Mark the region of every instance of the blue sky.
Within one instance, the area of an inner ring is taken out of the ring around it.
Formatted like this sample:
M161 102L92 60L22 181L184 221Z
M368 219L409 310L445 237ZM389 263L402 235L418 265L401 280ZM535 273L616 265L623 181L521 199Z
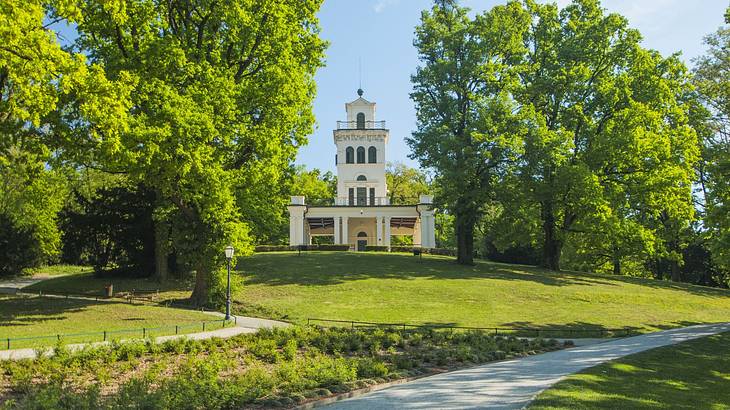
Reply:
M418 64L416 51L412 45L414 28L418 24L421 10L431 7L431 0L325 0L319 15L323 37L330 42L325 65L317 74L318 95L313 105L318 127L309 138L309 144L300 149L297 162L308 167L334 171L334 145L332 139L332 130L338 120L345 120L344 103L355 99L358 86L358 60L362 60L362 86L365 98L377 103L376 119L385 120L390 132L387 161L400 161L412 166L418 165L408 158L409 150L404 140L415 129L415 113L409 95L411 90L410 77ZM639 29L644 38L643 46L660 51L664 56L680 51L685 62L690 66L692 58L704 53L703 38L723 24L723 15L730 2L726 0L603 0L602 5L610 12L617 12L627 17L632 27ZM477 12L505 2L496 0L462 0L462 4ZM568 4L569 0L558 0L560 7Z

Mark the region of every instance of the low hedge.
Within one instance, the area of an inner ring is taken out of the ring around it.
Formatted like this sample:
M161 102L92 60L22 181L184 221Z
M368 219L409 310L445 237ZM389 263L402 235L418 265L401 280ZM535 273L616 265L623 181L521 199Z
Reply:
M192 340L181 339L158 343L140 340L93 346L73 351L60 344L56 347L54 356L36 360L0 361L0 389L4 402L0 407L11 409L99 409L166 408L218 409L247 408L290 408L320 398L394 380L423 375L498 360L557 350L564 346L554 340L494 336L486 331L456 331L431 329L361 328L332 328L292 326L284 329L262 330L254 334L243 334L227 339Z
M319 245L303 245L299 246L279 245L260 245L255 247L255 252L270 252L293 251L301 250L304 251L346 251L350 250L351 245L343 244L321 244ZM411 253L416 249L420 250L422 253L427 254L447 256L455 256L455 251L451 249L441 248L425 248L409 246L390 246L390 252L398 252ZM373 252L388 252L388 247L381 245L367 245L364 251Z
M260 245L255 247L255 252L269 252L292 251L296 251L301 249L303 251L346 251L350 249L350 245L326 244L322 244L318 245L303 245L299 246L277 245Z

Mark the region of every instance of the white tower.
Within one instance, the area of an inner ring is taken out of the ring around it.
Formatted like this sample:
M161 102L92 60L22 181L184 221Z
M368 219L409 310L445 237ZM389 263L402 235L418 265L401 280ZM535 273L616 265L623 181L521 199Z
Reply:
M387 205L387 189L385 173L386 146L390 132L385 128L385 121L375 121L375 103L368 101L362 97L363 91L359 89L357 99L345 105L347 121L337 121L337 129L333 131L334 141L337 148L336 160L338 177L337 192L337 205Z

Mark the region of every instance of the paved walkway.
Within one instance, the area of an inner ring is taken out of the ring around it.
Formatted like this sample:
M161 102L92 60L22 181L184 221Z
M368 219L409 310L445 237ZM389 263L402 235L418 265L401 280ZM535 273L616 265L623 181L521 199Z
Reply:
M331 409L406 409L410 408L451 409L483 408L514 409L523 408L539 393L566 376L613 359L655 348L673 344L730 330L730 323L711 325L701 325L669 330L597 344L547 353L514 360L498 362L467 369L428 377L332 404Z
M253 333L263 328L285 327L290 325L288 323L270 320L256 318L237 316L237 325L210 331L177 335L160 336L155 338L156 342L161 343L170 340L185 338L196 340L200 340L209 339L214 337L223 338L227 338L246 333ZM0 360L14 360L31 358L36 358L38 352L33 348L26 348L22 349L0 350ZM79 350L89 346L94 346L106 344L110 342L95 342L93 343L70 344L66 346L71 350ZM208 312L216 315L225 316L217 312Z
M24 287L29 286L42 281L48 279L47 277L17 277L0 281L0 294L14 294Z

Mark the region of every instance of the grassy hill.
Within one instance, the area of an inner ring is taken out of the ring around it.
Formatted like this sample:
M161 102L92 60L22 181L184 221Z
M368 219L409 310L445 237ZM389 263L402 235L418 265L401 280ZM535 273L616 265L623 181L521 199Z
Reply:
M421 323L449 323L468 326L592 327L609 328L631 327L646 331L697 323L730 321L730 291L671 282L575 272L553 272L533 267L479 261L472 267L458 266L452 258L424 255L422 259L406 254L335 252L308 252L298 256L296 252L260 253L239 259L234 274L243 278L244 286L234 294L234 311L261 317L285 318L296 322L315 317L348 320ZM191 282L170 281L162 285L142 279L101 279L88 273L55 278L33 285L31 289L99 294L106 284L113 282L116 291L160 288L160 300L189 297Z
M529 266L500 264L480 261L473 267L458 266L451 258L431 256L417 257L406 254L314 252L299 256L295 253L264 253L239 259L236 269L244 278L245 285L234 297L245 305L261 306L263 311L277 312L294 320L305 320L309 317L369 321L428 323L451 323L470 326L527 325L538 327L597 327L601 328L634 327L646 331L695 323L730 321L730 291L705 287L644 279L572 272L552 272Z

